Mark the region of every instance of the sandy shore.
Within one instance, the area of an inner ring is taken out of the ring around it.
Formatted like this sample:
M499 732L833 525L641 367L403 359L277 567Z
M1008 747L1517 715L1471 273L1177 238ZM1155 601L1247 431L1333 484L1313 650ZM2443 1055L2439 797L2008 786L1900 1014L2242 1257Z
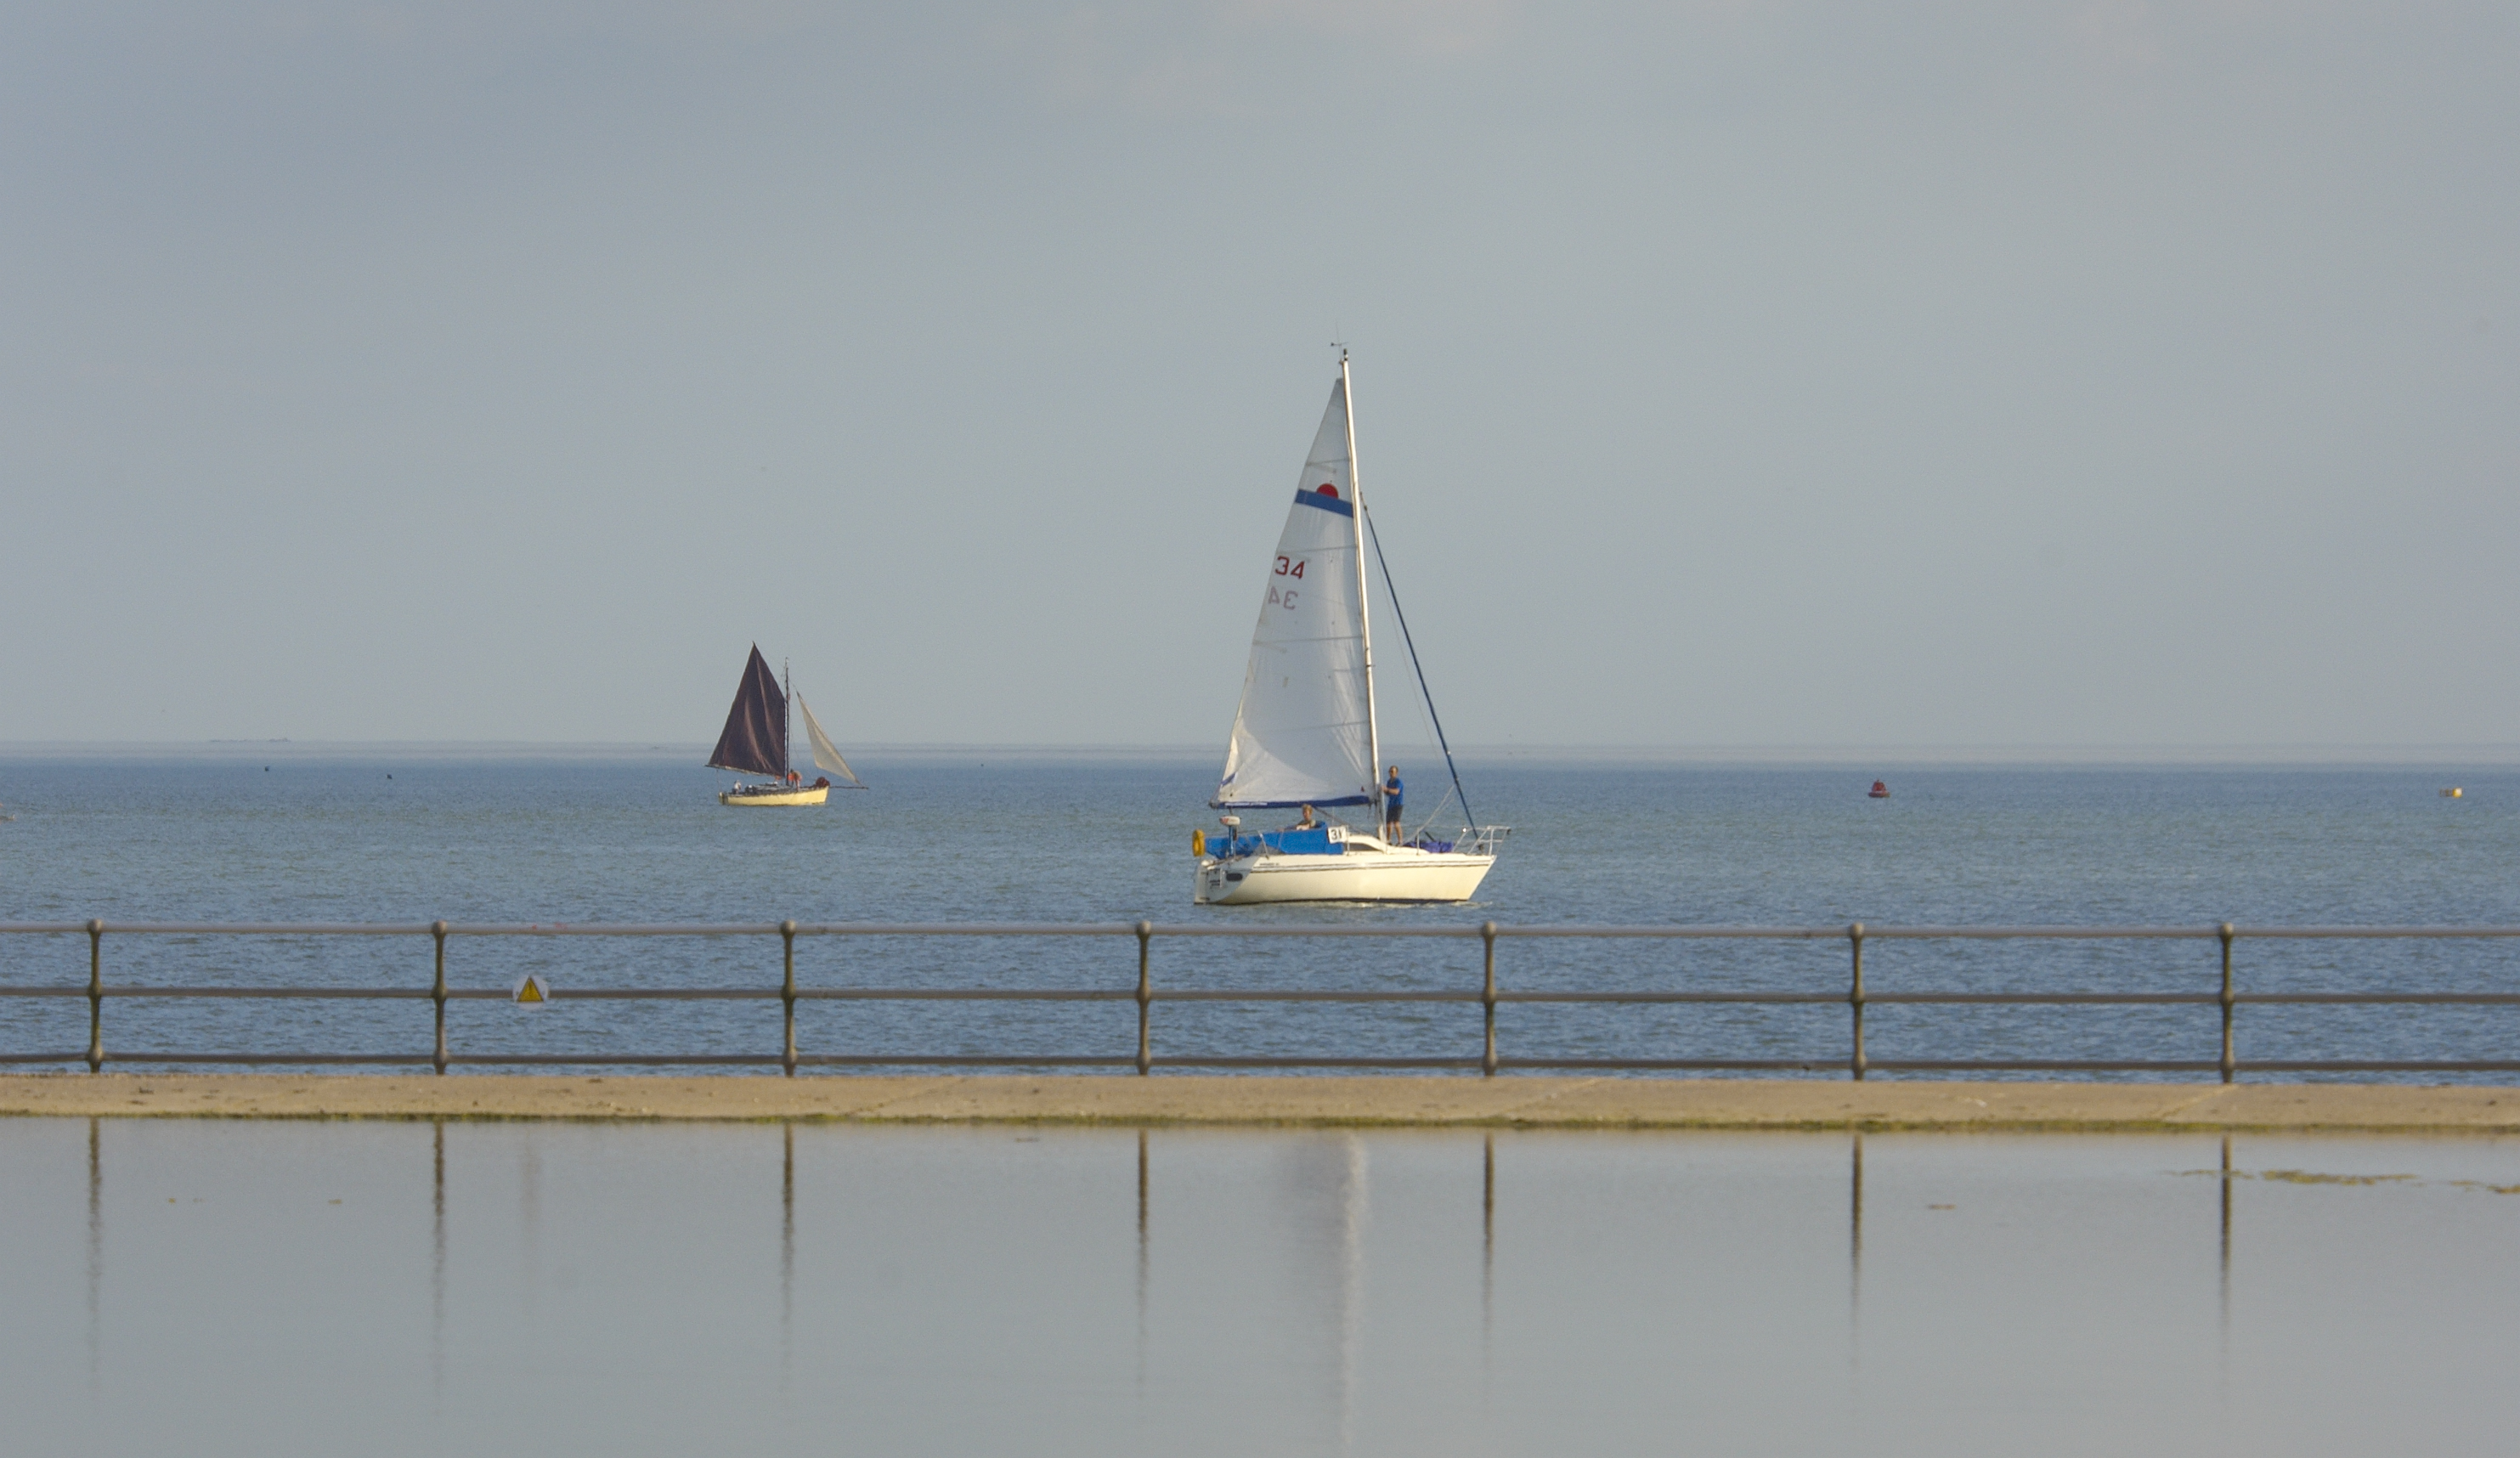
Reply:
M358 1118L840 1120L894 1123L997 1121L1134 1125L1163 1124L1579 1128L2194 1130L2198 1129L2520 1132L2520 1089L2465 1086L2074 1083L1462 1077L918 1076L878 1077L140 1074L0 1075L0 1116Z

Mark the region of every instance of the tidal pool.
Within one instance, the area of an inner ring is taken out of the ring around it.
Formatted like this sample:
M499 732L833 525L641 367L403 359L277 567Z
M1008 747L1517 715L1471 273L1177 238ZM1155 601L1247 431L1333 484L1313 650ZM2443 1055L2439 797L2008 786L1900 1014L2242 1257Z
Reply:
M2520 1341L2520 1140L2408 1138L1230 1131L750 1125L0 1119L0 1394L14 1450L125 1453L721 1453L762 1449L883 1453L2241 1452L2504 1451L2504 1390Z

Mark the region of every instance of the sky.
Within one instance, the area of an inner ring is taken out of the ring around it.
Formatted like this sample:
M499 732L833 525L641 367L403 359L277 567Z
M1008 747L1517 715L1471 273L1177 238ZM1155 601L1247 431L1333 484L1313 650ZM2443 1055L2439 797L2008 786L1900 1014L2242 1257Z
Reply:
M1267 564L1344 342L1353 350L1361 478L1453 739L1493 746L2443 745L2520 742L2520 11L2506 4L1627 4L1285 0L1023 5L118 3L0 5L0 741L253 740L710 741L751 643L785 661L833 736L849 743L1225 744Z

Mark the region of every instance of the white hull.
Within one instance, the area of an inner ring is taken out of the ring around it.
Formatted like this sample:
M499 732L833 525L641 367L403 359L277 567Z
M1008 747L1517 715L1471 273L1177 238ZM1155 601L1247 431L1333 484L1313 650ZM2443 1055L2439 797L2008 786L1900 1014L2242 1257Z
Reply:
M719 795L720 804L735 806L800 806L825 804L829 792L828 787L804 787L790 790L776 789L761 793L724 792Z
M1462 902L1471 898L1495 860L1494 854L1427 851L1409 847L1387 847L1363 836L1350 836L1343 854L1261 854L1225 860L1201 856L1194 873L1193 901L1197 904L1249 904L1313 901L1382 902Z

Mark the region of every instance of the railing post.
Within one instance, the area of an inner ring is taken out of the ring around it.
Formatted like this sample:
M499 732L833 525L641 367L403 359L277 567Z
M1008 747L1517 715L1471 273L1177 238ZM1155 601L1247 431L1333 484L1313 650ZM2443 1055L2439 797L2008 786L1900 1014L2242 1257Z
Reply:
M100 1072L105 1056L102 1035L102 1010L103 994L101 965L101 939L105 926L101 919L91 919L86 927L91 942L91 968L88 988L88 997L91 1008L91 1032L87 1061L92 1074Z
M1852 1019L1850 1068L1852 1080L1861 1081L1867 1078L1868 1063L1865 1036L1865 1004L1863 947L1865 930L1862 922L1855 922L1847 929L1851 946L1852 973L1849 1000Z
M446 1017L448 990L446 980L446 940L449 924L441 918L431 924L430 931L434 943L434 972L431 995L434 1006L435 1041L432 1063L436 1074L443 1077L450 1063Z
M1138 982L1136 992L1138 1012L1138 1043L1136 1070L1140 1076L1149 1076L1151 1067L1150 1015L1151 998L1149 945L1152 930L1151 922L1140 920L1134 929L1138 943Z
M2235 1081L2234 1009L2235 1005L2232 963L2232 944L2235 933L2231 923L2221 924L2218 933L2221 948L2221 1048L2220 1067L2221 1082L2228 1085Z
M1484 1018L1484 1039L1482 1063L1483 1076L1494 1077L1499 1065L1496 1021L1497 989L1495 952L1498 930L1497 925L1493 920L1483 923L1479 931L1483 941L1484 965L1482 999Z
M784 1030L783 1070L786 1076L794 1077L798 1060L795 1022L796 985L794 960L794 945L797 924L793 919L787 919L780 926L784 950L784 971L782 991Z

